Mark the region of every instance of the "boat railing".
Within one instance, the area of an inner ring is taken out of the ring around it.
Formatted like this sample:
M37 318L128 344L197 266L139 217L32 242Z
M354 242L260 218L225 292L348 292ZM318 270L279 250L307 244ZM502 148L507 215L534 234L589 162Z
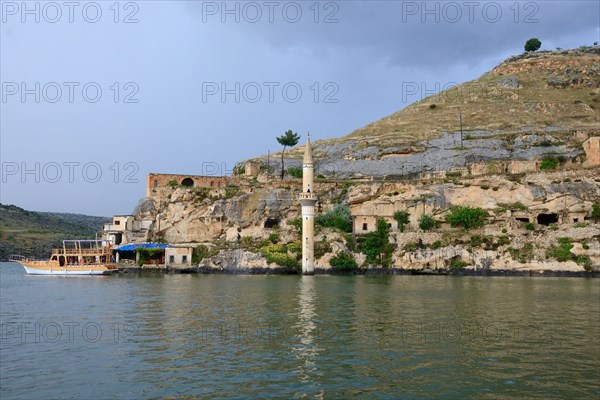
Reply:
M15 262L27 260L27 257L26 257L22 255L12 254L14 255L9 255L9 256L8 260L11 261Z
M78 255L84 256L88 255L90 256L111 254L111 248L102 248L100 249L53 249L52 253L53 255L74 256L80 256Z

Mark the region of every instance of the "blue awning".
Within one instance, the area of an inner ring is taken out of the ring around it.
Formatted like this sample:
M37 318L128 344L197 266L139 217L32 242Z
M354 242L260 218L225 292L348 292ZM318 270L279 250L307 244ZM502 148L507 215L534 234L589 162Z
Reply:
M164 250L168 247L172 247L172 245L170 244L154 243L139 243L135 244L129 244L120 246L113 249L113 250L120 251L135 251L135 249L140 248L152 249L153 248L160 248Z

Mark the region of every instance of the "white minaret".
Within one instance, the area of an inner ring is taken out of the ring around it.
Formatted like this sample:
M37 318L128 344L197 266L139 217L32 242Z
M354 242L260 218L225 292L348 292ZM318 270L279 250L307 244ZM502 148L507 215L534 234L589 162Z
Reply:
M313 160L310 141L310 136L308 133L303 162L303 188L299 198L302 210L302 273L305 275L314 275L314 225L315 205L317 201L314 195L313 180Z

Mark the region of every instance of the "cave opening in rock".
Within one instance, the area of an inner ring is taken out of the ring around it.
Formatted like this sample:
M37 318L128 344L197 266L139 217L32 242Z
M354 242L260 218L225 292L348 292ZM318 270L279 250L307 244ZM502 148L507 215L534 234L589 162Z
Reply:
M528 223L530 222L530 219L528 218L523 217L519 217L517 218L516 219L516 220L521 222Z
M558 221L558 215L555 213L550 213L546 214L540 214L537 216L537 220L538 224L543 225L548 225L559 222Z
M275 218L269 217L265 222L264 227L267 228L273 228L278 227L280 223L280 219L279 218Z

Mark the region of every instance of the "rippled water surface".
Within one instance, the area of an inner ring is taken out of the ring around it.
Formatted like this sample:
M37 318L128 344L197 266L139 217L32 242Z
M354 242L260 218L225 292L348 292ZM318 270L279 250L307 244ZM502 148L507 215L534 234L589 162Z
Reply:
M346 277L159 275L146 276L126 275L103 277L28 277L19 264L0 264L0 398L42 399L61 398L86 399L125 398L350 398L464 398L505 399L598 398L600 394L600 280L577 278L530 278L415 276Z

